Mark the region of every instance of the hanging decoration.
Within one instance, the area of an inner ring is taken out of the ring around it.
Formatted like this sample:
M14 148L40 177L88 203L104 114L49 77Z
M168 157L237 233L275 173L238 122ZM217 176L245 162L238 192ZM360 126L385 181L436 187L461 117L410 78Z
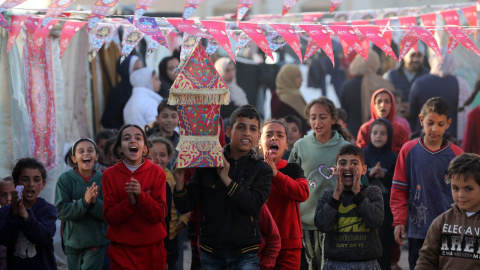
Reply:
M141 40L143 38L144 34L143 32L133 26L129 26L124 28L124 32L122 40L122 49L120 63L122 63L125 59L132 51Z
M42 28L44 27L55 17L61 16L63 12L74 0L53 0L48 9L42 22L41 26Z
M391 44L393 36L393 32L391 30L391 20L389 19L378 19L380 20L375 20L376 24L381 27L380 28L381 32L383 36L386 40L389 45Z
M416 45L420 39L420 38L416 32L412 30L406 30L403 34L402 39L401 37L400 52L398 59L400 62L406 54L415 46L416 49Z
M27 1L28 0L7 0L1 4L0 7L0 13L4 12L5 10L10 9L19 5Z
M202 2L204 1L202 0L186 0L184 9L182 17L184 18L182 19L188 19Z
M318 44L327 55L331 61L333 66L334 68L335 66L334 56L333 49L330 34L326 28L324 26L320 25L314 25L300 24L299 26Z
M276 51L286 45L286 42L283 37L278 34L278 33L274 31L269 31L266 37L266 39L269 45L269 47L272 52ZM248 41L252 40L248 37L249 36L244 35L248 38Z
M192 20L183 20L180 18L168 18L167 21L180 31L183 32L187 33L187 34L202 38L209 39L211 38L211 36L201 30L199 26Z
M430 31L429 31L423 27L419 26L411 26L410 29L416 33L425 43L428 46L437 54L441 62L442 60L440 49L436 40L434 36L432 35Z
M88 24L87 31L89 32L106 16L111 8L114 7L118 0L97 0L97 1L93 7L92 10L90 17L88 19Z
M359 54L367 61L368 61L368 50L365 50L360 41L354 30L351 26L345 25L330 25L329 28L337 34L339 38L346 42L349 46Z
M18 36L19 35L23 25L24 25L26 20L27 20L28 16L24 15L12 15L11 19L10 32L8 37L7 54L15 42Z
M317 52L320 48L320 47L311 37L307 37L307 41L308 41L307 47L305 53L304 60L302 61L305 61Z
M229 39L227 35L225 23L224 22L216 21L208 21L204 20L206 21L201 21L201 22L208 32L215 40L227 53L235 63L235 59L234 54L231 48L231 44Z
M274 60L273 55L262 29L255 23L248 23L240 22L238 25L246 35L248 35L259 47L263 52L273 60Z
M138 0L138 1L135 8L134 15L134 22L135 22L142 16L143 16L148 8L158 0Z
M157 49L160 44L156 41L150 37L148 36L144 36L150 40L148 44L146 56L147 60L153 52Z
M46 26L42 28L40 27L37 28L34 34L34 53L42 46L45 40L50 32L51 29L57 24L59 20L57 19L51 19Z
M79 30L83 28L86 23L87 22L77 21L68 21L64 23L60 37L60 57L61 59L70 42L74 36Z
M478 16L476 4L472 6L462 8L462 10L466 18L469 25L470 26L476 28L477 26L477 18ZM477 30L474 30L474 40L476 40L477 34Z
M99 23L101 24L98 24L97 29L95 33L93 44L93 57L95 58L97 53L103 45L104 44L106 39L112 35L115 31L117 27L117 25L103 23Z
M161 45L168 49L168 45L164 35L163 35L162 31L158 26L156 21L155 18L143 17L138 19L135 23L136 28L143 32L145 34L149 36ZM129 21L133 23L133 19L129 16Z
M330 13L332 13L338 6L343 0L331 0L330 3Z
M395 59L397 61L398 61L397 57L388 43L381 33L380 30L379 26L369 25L371 26L357 26L358 30L369 40L377 46L388 55Z
M187 59L188 59L193 50L196 48L199 43L201 39L200 37L195 37L195 36L184 33L183 36L183 40L180 55L180 62L182 62Z
M298 0L284 0L283 3L282 11L282 15L284 15L296 4Z
M437 14L435 13L427 13L429 14L424 14L420 15L420 17L424 26L428 29L430 29L430 33L431 32L433 36L435 33L436 20Z
M282 36L285 41L289 44L292 49L297 55L298 56L300 61L303 63L303 59L300 44L299 39L295 32L295 31L291 25L285 24L270 24L274 30Z
M447 10L443 11L440 11L440 13L444 19L447 25L460 25L460 22L457 10Z
M236 18L237 22L241 21L246 14L250 8L257 0L239 0L238 5Z
M473 52L479 56L480 56L480 52L476 46L473 42L463 30L460 26L445 26L443 27L446 31L456 42L461 44L465 47Z

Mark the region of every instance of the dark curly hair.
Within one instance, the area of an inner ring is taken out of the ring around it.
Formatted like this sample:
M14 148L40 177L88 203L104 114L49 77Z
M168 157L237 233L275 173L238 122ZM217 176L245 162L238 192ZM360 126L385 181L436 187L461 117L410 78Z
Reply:
M17 161L12 172L12 177L14 180L15 185L17 185L19 180L20 175L23 169L27 168L30 169L37 169L41 172L42 180L45 182L47 179L47 173L45 168L43 164L35 158L28 157L26 158L22 158L18 160Z

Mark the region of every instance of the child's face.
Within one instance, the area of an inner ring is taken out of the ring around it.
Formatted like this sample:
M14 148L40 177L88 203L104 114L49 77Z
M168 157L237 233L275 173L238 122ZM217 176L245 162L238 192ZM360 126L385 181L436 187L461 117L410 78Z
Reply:
M164 108L157 117L156 119L162 130L169 135L173 133L175 128L178 126L179 120L177 111L173 110L169 108Z
M389 115L391 111L392 107L392 103L391 98L389 94L385 92L381 92L375 96L374 107L375 108L375 112L379 118L387 118Z
M163 143L158 142L153 144L154 146L155 151L156 155L155 158L156 158L158 163L157 164L164 169L165 169L169 162L171 158L168 154L167 146Z
M260 147L263 151L265 155L268 151L275 161L277 157L281 158L283 154L288 147L286 134L284 126L278 123L269 123L263 127L260 142Z
M331 117L333 116L331 114L323 104L315 104L310 108L309 115L310 113L309 119L309 123L315 134L316 138L322 138L330 136L331 132L332 125L336 122L336 119Z
M337 163L335 167L335 171L338 177L340 178L345 190L350 190L352 187L355 179L357 176L360 181L360 177L365 174L367 170L367 166L363 164L359 157L351 154L341 155L338 158Z
M448 129L452 120L448 119L446 115L440 115L434 112L430 112L424 116L421 115L419 116L421 125L424 129L425 135L424 139L425 143L437 145L441 145L445 131Z
M142 162L142 157L147 154L147 150L142 132L138 128L134 127L129 127L124 129L122 133L121 142L121 148L119 152L123 155L124 161L128 164L134 166L140 165Z
M476 212L480 210L480 187L477 183L474 178L465 178L461 176L456 175L451 179L451 186L452 194L454 201L459 207L461 209L467 212Z
M370 137L370 141L371 141L373 146L377 148L382 148L386 143L388 139L388 135L387 128L382 124L377 124L372 126L372 128Z
M45 188L46 182L42 177L42 175L39 169L23 168L19 176L18 185L24 185L23 196L23 203L26 208L31 208L35 203L37 199L40 192Z
M292 145L298 140L301 138L301 133L299 127L294 123L287 123L288 128L289 128L288 138L288 142L291 146Z
M231 144L231 149L241 155L247 154L258 142L260 137L259 128L259 121L255 118L250 119L246 117L238 117L232 128L229 125L226 130L226 137L230 138Z
M95 165L95 163L98 157L98 153L96 152L95 147L91 142L87 141L83 141L79 143L76 146L74 154L71 158L74 163L77 164L79 170L82 171L92 171Z
M13 192L16 191L15 186L13 182L6 182L4 183L0 183L0 206L4 206L11 203Z
M155 163L155 155L154 150L155 149L151 148L150 147L148 155L145 157L148 159L153 163Z
M347 123L342 120L343 119L337 118L337 124L339 124L341 126L346 129L347 127Z

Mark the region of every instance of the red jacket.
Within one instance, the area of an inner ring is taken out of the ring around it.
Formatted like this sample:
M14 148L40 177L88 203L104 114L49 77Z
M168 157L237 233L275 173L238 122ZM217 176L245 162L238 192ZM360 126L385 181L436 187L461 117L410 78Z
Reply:
M392 104L391 111L387 119L389 120L393 128L393 132L392 149L395 153L399 153L402 147L409 139L408 133L402 125L394 121L396 105L394 96L389 90L385 89L378 89L372 96L370 106L371 118L368 122L363 124L358 132L356 145L363 149L367 147L369 143L370 139L370 127L372 122L379 118L379 117L376 113L374 105L375 103L375 98L379 93L384 92L390 95Z
M276 260L281 248L281 241L280 234L278 230L277 226L269 211L267 206L264 204L260 211L259 221L262 239L262 240L259 246L259 252L258 254L260 262L260 270L269 270L275 268Z
M465 152L480 154L480 139L479 141L480 135L480 106L477 106L468 114L466 127L463 138L462 147Z
M276 176L272 179L270 196L267 201L267 205L279 229L282 241L282 249L291 249L302 248L302 228L299 210L299 202L303 202L307 200L309 196L309 190L308 183L303 175L303 171L299 165L295 163L289 163L285 160L281 160L276 165L278 172ZM291 176L284 174L289 173Z
M119 162L115 165L107 169L103 174L102 183L104 198L104 206L103 215L109 226L107 230L106 237L113 242L130 246L145 246L161 242L167 236L166 225L164 220L167 215L166 192L166 175L163 169L145 158L144 163L133 173L126 167L123 161ZM125 191L126 184L133 177L140 183L142 190L141 194L136 198L136 205L130 204L127 192Z

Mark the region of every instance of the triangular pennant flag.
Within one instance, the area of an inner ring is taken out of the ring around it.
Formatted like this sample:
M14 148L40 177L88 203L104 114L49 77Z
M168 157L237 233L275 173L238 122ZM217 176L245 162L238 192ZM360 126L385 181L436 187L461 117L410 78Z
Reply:
M437 42L431 32L429 31L424 27L417 26L413 26L409 28L411 29L411 30L416 32L416 33L425 43L428 46L437 54L441 62L442 60L440 49Z
M210 56L214 53L220 48L220 44L213 38L209 40L208 39L207 48L206 46L205 50L208 56Z
M291 25L287 24L270 24L274 30L282 36L285 41L289 44L292 49L297 55L303 64L303 60L300 43L297 35L295 31Z
M274 52L281 48L287 44L283 37L276 32L275 31L271 31L267 33L266 39L269 45L270 50L273 52ZM252 40L249 37L245 35L248 39L248 40Z
M343 51L345 58L346 62L347 60L349 65L350 62L349 61L349 54L355 51L343 40L344 39L338 38L339 41ZM329 25L348 25L348 23L343 21L338 21L340 22L334 22ZM332 35L334 35L334 31L330 30Z
M354 29L350 26L346 25L330 25L329 28L336 33L339 38L344 41L354 50L359 54L367 61L368 61L368 50L366 51L362 45L361 42L358 37L355 33Z
M386 40L389 46L391 44L393 36L393 29L389 26L391 26L391 22L390 19L378 19L380 20L375 20L376 24L381 27L380 28L381 32L383 36Z
M314 38L308 37L307 40L308 42L307 47L305 52L304 61L305 61L313 55L319 50L320 50L320 47L315 40L312 39Z
M320 25L308 25L300 24L299 26L318 44L327 55L331 61L333 65L334 66L335 66L334 55L330 35L328 31L324 26Z
M412 26L416 26L417 24L417 18L414 16L408 16L406 17L399 17L398 19L401 25L404 26L408 27Z
M0 13L0 27L2 27L6 29L6 30L10 32L11 31L10 26L6 20L5 19L2 13Z
M0 13L8 9L10 9L25 2L26 0L7 0L1 4L0 7Z
M240 22L238 25L246 35L248 35L258 46L263 52L273 60L274 60L274 58L271 50L265 36L264 35L262 29L258 27L257 23L250 23Z
M93 57L95 58L97 53L103 45L106 39L112 35L115 31L118 26L116 25L104 23L100 23L97 27L94 38L93 45Z
M298 0L284 0L283 3L282 11L282 15L284 15L296 4Z
M62 14L62 12L75 0L53 0L50 5L46 13L41 25L42 28L46 26L53 18Z
M147 48L146 58L148 59L153 52L157 49L160 44L156 41L150 37L148 36L146 36L150 40L149 44Z
M427 29L431 29L430 31L432 34L433 35L435 34L435 30L434 28L436 25L436 20L437 14L435 13L427 13L429 14L424 14L420 15L423 24Z
M25 22L25 26L27 30L27 32L33 39L36 29L37 29L39 25L40 19L39 17L35 17L31 16L33 17L28 17Z
M330 3L330 13L332 13L338 6L343 0L331 0Z
M138 0L138 1L135 8L134 15L134 21L138 20L138 18L144 15L146 11L151 5L157 1L158 0Z
M180 55L180 60L181 62L188 58L192 52L197 46L199 43L201 39L201 38L190 35L186 33L183 34L183 40Z
M199 26L195 24L196 23L192 20L183 20L180 18L168 18L167 21L182 32L184 32L188 34L193 36L198 37L209 39L211 38L210 36L202 31Z
M399 57L398 58L400 62L406 54L417 44L420 39L420 38L416 33L415 31L411 30L405 30L403 34L401 40Z
M97 1L94 6L93 5L92 11L88 19L88 23L87 32L89 32L106 16L111 8L114 7L118 0L97 0Z
M204 1L202 0L186 0L184 9L182 17L184 18L182 19L187 19L191 16L198 6L199 5Z
M397 62L398 60L395 54L392 49L383 36L380 31L379 26L373 25L369 25L371 26L357 26L358 30L369 40L373 42L376 45L383 51L388 55L395 59Z
M11 24L10 26L11 30L8 37L8 41L7 52L9 52L9 51L15 42L25 22L28 17L24 15L12 15L11 20Z
M225 51L227 52L231 59L235 62L235 59L234 54L231 48L231 44L227 34L226 29L225 22L219 21L201 21L203 25L207 30L208 32Z
M444 28L448 33L449 34L451 38L452 37L458 42L468 49L472 51L479 56L480 56L480 52L474 43L463 30L462 27L458 26L444 26Z
M463 11L469 25L470 26L476 28L477 27L477 9L476 5L473 5L473 6L462 8L462 12ZM474 40L476 40L477 32L477 31L475 28L474 32Z
M440 13L444 19L447 25L460 25L460 22L458 13L456 9L454 10L450 10L440 11Z
M149 17L143 17L138 19L135 23L136 28L138 29L155 40L161 45L168 49L168 45L164 35L162 31L158 26L156 21L155 18ZM128 18L133 24L133 19L130 17Z
M367 53L367 57L368 59L369 49L369 40L365 37L363 33L359 31L357 27L359 26L366 25L370 25L369 21L367 20L356 20L351 22L352 26L356 33L356 34L361 42L362 45L364 49Z
M460 44L456 38L455 39L453 35L450 35L449 38L447 48L447 52L448 54L452 53L455 48Z
M144 34L143 32L133 26L124 27L124 31L122 43L122 49L120 62L122 63L125 59L132 51L141 40L143 38Z
M42 28L40 27L38 27L34 35L34 51L35 53L38 49L38 48L42 46L51 29L57 24L59 20L57 19L51 19L46 26Z
M239 0L238 4L237 13L237 22L241 21L250 8L257 0Z
M313 12L309 13L304 13L303 17L302 18L302 22L316 22L322 18L324 14L325 13L317 12Z
M77 21L66 21L62 29L62 31L60 37L60 57L61 59L63 55L68 46L68 45L73 37L86 23L87 22Z
M198 45L190 55L182 69L171 87L168 103L172 105L177 105L181 104L186 105L208 105L212 104L219 105L227 105L230 101L228 89L222 78L216 71L213 64L208 57L207 54L202 46Z

